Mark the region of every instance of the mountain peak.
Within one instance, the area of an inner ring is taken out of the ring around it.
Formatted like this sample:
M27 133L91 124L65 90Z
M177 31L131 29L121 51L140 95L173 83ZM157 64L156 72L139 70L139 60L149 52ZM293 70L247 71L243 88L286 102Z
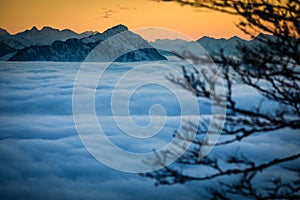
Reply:
M234 37L228 38L231 39L241 39L237 36L232 36Z
M213 39L213 38L208 36L204 36L200 38L197 40L204 39Z
M57 30L59 29L55 29L49 26L43 26L43 29L42 27L41 31L46 30Z
M33 26L31 30L32 31L38 31L38 30L36 26Z
M108 29L101 34L99 34L102 38L103 39L107 39L107 38L112 36L113 35L126 31L128 31L128 28L125 26L121 24L120 24L118 25L117 25L109 29Z
M230 41L241 41L242 39L241 38L237 36L234 36L228 39Z
M114 34L119 33L124 31L128 31L128 29L125 25L121 24L114 26L111 28L110 28L103 32L103 34L106 33Z
M124 25L123 24L118 24L118 25L114 26L111 28L110 29L118 29L118 30L128 31L128 28ZM109 29L108 30L109 30Z
M202 37L196 41L200 42L209 41L216 40L216 39L208 36L204 36Z

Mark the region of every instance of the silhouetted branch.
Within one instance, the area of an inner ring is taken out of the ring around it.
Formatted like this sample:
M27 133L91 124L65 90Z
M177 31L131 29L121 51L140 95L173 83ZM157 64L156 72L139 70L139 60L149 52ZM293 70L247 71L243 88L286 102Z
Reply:
M168 80L191 92L202 100L208 100L219 107L227 109L226 122L223 128L221 140L216 144L218 148L228 147L253 136L268 132L275 135L281 130L294 130L299 132L300 126L300 0L294 0L281 1L277 0L211 0L162 0L175 2L201 9L202 8L240 16L242 21L236 26L254 39L251 45L238 43L237 48L239 53L234 56L225 55L221 49L219 56L211 57L218 66L219 74L223 79L226 90L226 95L221 95L217 92L216 69L213 68L199 72L195 69L182 68L183 77L167 76ZM297 179L290 181L285 177L271 178L259 188L255 186L256 178L273 167L289 162L299 169L299 152L288 156L271 160L265 159L264 163L259 162L255 159L250 159L245 155L236 154L232 155L223 155L220 159L210 155L203 158L199 154L201 147L212 145L204 136L209 129L209 120L201 118L199 128L195 129L192 123L187 124L185 129L177 134L179 139L191 141L190 137L184 136L196 131L197 135L192 141L192 146L177 160L178 165L172 165L155 172L147 173L142 175L155 179L158 184L182 184L189 181L199 181L216 180L222 177L227 177L228 182L219 182L219 187L208 187L211 199L227 199L243 197L258 199L299 199L300 180L299 171L292 168L284 167L289 173L293 173ZM236 95L235 84L242 84L246 88L257 92L261 99L260 103L248 107L240 105ZM187 52L185 58L199 64L206 64L209 59ZM205 173L189 173L189 167L200 169L205 168ZM272 109L264 109L264 102L273 103ZM228 177L239 176L237 181ZM220 129L216 122L213 126ZM257 33L268 33L268 35Z

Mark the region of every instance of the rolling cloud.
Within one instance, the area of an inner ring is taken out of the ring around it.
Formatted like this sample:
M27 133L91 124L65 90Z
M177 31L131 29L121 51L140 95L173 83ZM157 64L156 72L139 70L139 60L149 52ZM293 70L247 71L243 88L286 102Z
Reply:
M205 193L205 186L209 185L209 182L195 182L184 185L178 185L167 187L155 187L153 181L137 175L120 172L103 165L91 156L83 146L76 131L72 115L72 99L73 85L80 63L23 62L1 62L0 67L0 182L0 199L7 199L134 199L198 199L201 194ZM127 136L117 132L118 128L113 124L109 107L98 105L96 108L104 129L109 130L108 134L120 147L135 151L150 150L154 147L158 147L169 140L177 124L177 113L175 104L169 103L173 97L171 93L162 92L151 98L151 94L158 90L153 87L149 87L146 93L138 92L133 96L131 108L134 113L133 117L136 123L145 124L149 122L144 106L160 100L167 110L172 109L169 113L170 118L160 137L151 139L146 143L131 139ZM283 156L299 150L300 141L298 135L290 130L285 130L275 136L270 133L259 135L235 145L237 148L253 157L263 159ZM113 82L108 81L106 86L99 87L95 96L98 103L110 96ZM212 153L220 157L225 153L232 153L233 149L221 149L215 148ZM251 99L242 87L240 89L240 98ZM107 74L107 80L113 79L121 70L119 72ZM131 80L123 87L128 88L135 85L135 80ZM145 70L137 78L150 74ZM286 172L275 169L275 173L284 173ZM126 63L119 66L134 65ZM258 138L261 143L256 143Z

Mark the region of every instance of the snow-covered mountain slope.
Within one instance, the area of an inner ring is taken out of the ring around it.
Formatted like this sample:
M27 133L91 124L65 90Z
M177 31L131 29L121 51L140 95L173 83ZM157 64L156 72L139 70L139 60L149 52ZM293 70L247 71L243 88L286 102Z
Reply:
M120 24L108 29L102 33L97 33L93 35L87 36L89 37L82 38L82 42L86 44L88 43L92 43L105 40L106 39L118 33L120 33L124 31L128 31L128 28L125 26L121 24Z
M119 25L105 31L103 34L96 36L90 36L95 39L97 36L103 42L98 46L94 49L87 59L89 61L105 62L112 61L122 62L145 61L165 60L167 59L163 56L145 40L141 36L130 31L123 25ZM120 33L117 35L115 34Z
M149 43L154 47L158 49L161 53L171 59L176 59L176 57L179 57L181 59L180 57L186 54L193 53L191 54L198 55L206 55L205 49L202 48L197 42L193 41L187 41L180 39L171 40L167 39L159 39L154 42Z

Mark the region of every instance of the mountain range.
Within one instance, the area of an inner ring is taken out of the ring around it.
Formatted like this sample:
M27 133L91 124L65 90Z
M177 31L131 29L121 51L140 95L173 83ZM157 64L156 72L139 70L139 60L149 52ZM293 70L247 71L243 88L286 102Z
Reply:
M120 24L107 30L102 33L94 32L86 32L79 34L69 30L64 30L60 31L49 27L45 27L39 30L35 27L31 29L15 35L11 35L2 28L0 32L0 60L15 61L49 61L72 62L82 62L95 47L107 39L119 33L126 32L126 40L135 41L128 44L126 41L119 41L118 46L113 49L109 47L104 51L98 49L97 52L102 54L93 58L93 61L111 61L110 55L117 55L117 52L126 48L135 49L135 44L144 44L145 48L132 51L118 57L114 60L121 62L165 60L167 59L150 45L140 36L128 30L126 26Z
M34 45L49 45L53 43L54 41L59 40L64 41L70 38L76 38L78 39L90 36L91 35L98 33L96 32L88 31L80 34L68 29L60 30L56 29L46 26L39 30L34 26L32 29L21 32L13 35L9 33L4 29L0 28L0 41L6 44L10 47L16 49L21 49Z
M94 48L107 39L119 33L126 32L126 41L123 40L117 41L119 45L112 48L108 45L105 50L98 50L97 61L111 61L111 55L115 55L119 51L127 48L134 49L141 44L144 48L129 52L116 59L116 61L124 62L143 61L166 60L168 55L166 51L156 49L171 49L178 48L183 46L191 51L197 52L197 54L203 53L198 51L199 47L195 46L195 41L190 42L178 39L174 40L163 39L152 42L148 42L139 35L129 31L127 27L120 24L107 30L102 33L89 31L80 34L68 29L60 30L45 26L39 30L35 27L13 35L9 33L5 30L0 28L0 60L13 61L51 61L74 62L79 62L84 61L87 56ZM196 42L201 45L208 54L212 56L217 55L222 50L225 55L238 55L237 44L251 45L255 43L256 39L250 41L244 40L236 36L229 39L217 39L205 36L196 41Z

